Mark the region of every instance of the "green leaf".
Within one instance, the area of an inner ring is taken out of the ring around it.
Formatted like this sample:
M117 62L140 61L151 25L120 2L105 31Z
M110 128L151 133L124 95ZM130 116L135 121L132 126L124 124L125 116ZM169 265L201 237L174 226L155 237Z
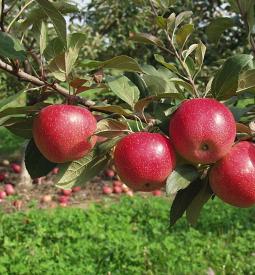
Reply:
M186 11L182 12L176 16L175 24L175 28L176 28L185 20L191 17L193 13L192 11Z
M232 18L226 17L218 17L220 18L213 19L206 29L206 33L208 37L209 40L214 43L218 43L219 40L221 36L225 30L234 26L234 22Z
M200 41L200 42L197 47L196 49L195 56L195 60L196 62L200 68L200 70L203 63L205 55L206 50L206 46Z
M192 33L194 30L194 25L192 24L185 24L176 31L176 35L175 36L176 42L179 48L182 49L186 43L189 37Z
M146 33L131 33L130 35L130 39L136 42L142 43L149 44L159 47L164 47L164 43L158 38L153 35Z
M25 93L25 90L23 90L13 95L3 99L0 102L0 109L1 111L4 107L8 106L8 104L16 100L21 94Z
M3 57L13 59L17 59L21 61L24 61L26 58L26 52L24 48L20 43L19 40L11 36L10 34L0 31L0 55Z
M23 138L28 139L32 138L33 135L32 132L33 119L31 118L20 118L20 121L18 121L14 123L9 123L11 122L9 118L4 124L7 129L14 134Z
M115 69L123 71L132 72L142 72L142 70L139 64L132 58L128 56L122 55L121 56L117 56L109 60L105 61L100 61L88 60L88 59L83 61L82 64L85 67L92 68L90 69L100 68L104 68Z
M134 107L135 111L139 113L139 112L143 112L144 110L151 102L160 100L161 99L180 99L180 100L185 98L180 94L176 93L162 93L164 94L159 94L155 96L151 96L144 98L143 98L136 103Z
M63 16L62 15L56 8L52 3L47 0L36 0L43 10L51 20L58 35L58 36L62 41L65 46L66 44L66 22Z
M64 45L60 39L61 38L55 37L57 38L52 39L48 44L43 53L44 56L47 61L48 59L48 61L53 59L62 53L63 53L64 49Z
M47 26L45 22L43 20L41 24L40 37L40 54L42 55L45 49L46 49L47 43Z
M175 198L171 207L170 214L170 225L172 226L176 223L178 219L182 217L182 216L193 200L197 195L202 188L203 184L202 180L198 178L194 181L186 188L178 191L178 192Z
M105 106L93 106L93 110L97 111L101 112L99 111L109 112L109 114L115 113L116 114L122 115L126 116L124 115L128 115L131 114L120 106L118 105L107 105Z
M251 55L241 54L239 54L232 57L228 58L220 69L216 74L213 80L211 87L211 92L214 97L220 100L227 99L235 95L238 88L238 81L241 70L251 62L253 58Z
M178 71L176 67L173 63L167 63L164 58L164 57L158 54L154 54L154 57L156 61L157 61L164 66L170 70L175 73L178 73Z
M139 90L127 77L123 76L114 76L112 77L107 77L106 80L111 90L120 98L127 103L133 108L136 102L138 101L139 97Z
M66 66L65 59L65 55L64 53L57 56L49 63L48 67L54 77L60 81L64 82L64 80L65 82L67 77L66 74Z
M158 26L162 29L166 29L167 27L167 19L166 19L162 16L157 16L156 18L156 22Z
M25 162L26 168L28 172L33 179L45 176L55 167L58 165L49 161L42 155L36 146L33 139L31 139L28 144L25 153Z
M57 186L63 188L70 187L75 184L79 185L83 185L89 180L90 180L106 167L106 166L109 161L109 157L107 154L101 155L97 155L96 150L92 150L88 155L79 160L68 163L58 165L59 169L60 169L55 181Z
M41 7L42 6L36 6L31 9L27 10L26 16L25 17L20 24L17 25L19 31L23 32L28 29L32 25L40 23L43 19L44 21L47 19L47 15ZM66 15L71 13L75 13L79 12L77 5L74 5L61 0L57 1L59 2L51 2L54 6L61 14Z
M166 191L167 195L172 195L179 191L179 190L184 189L193 181L199 177L199 174L195 166L189 165L183 165L181 166L177 166L176 168L170 175L167 179L166 184Z
M195 225L196 224L200 213L203 207L210 198L212 197L213 193L208 183L208 182L204 184L203 183L203 187L195 197L189 205L186 211L186 217L189 223L190 223L193 225Z
M86 36L85 34L79 33L73 33L68 36L67 45L67 51L65 55L66 73L67 77L69 75L72 70L75 63L78 57L80 49L81 49L85 42L87 37Z
M240 75L238 83L238 88L237 93L239 93L247 91L252 91L254 94L255 90L251 88L255 88L255 69L251 69L246 71ZM253 90L250 90L251 89Z
M117 120L109 119L101 119L97 124L97 129L95 133L95 135L103 136L109 138L120 136L128 132L128 127L126 123Z
M185 61L188 56L195 50L196 50L196 49L198 46L198 44L192 44L188 49L182 52L182 53L184 60Z

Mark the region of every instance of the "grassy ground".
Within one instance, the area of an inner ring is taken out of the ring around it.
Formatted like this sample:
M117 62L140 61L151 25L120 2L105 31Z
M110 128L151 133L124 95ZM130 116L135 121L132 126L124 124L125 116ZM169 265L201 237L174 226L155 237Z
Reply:
M2 127L0 127L0 157L4 157L3 156L7 157L11 157L19 152L20 152L22 146L24 142L24 139L17 136L13 134L6 129Z
M26 213L2 214L0 222L0 274L78 274L118 274L122 275L145 274L165 275L170 274L206 274L209 268L213 269L217 274L255 274L255 209L238 209L227 206L216 200L209 203L206 207L196 228L189 227L183 218L173 229L168 227L169 204L165 199L152 197L147 199L137 198L123 198L120 203L97 205L93 205L87 210L74 208L56 209L50 211L34 210Z

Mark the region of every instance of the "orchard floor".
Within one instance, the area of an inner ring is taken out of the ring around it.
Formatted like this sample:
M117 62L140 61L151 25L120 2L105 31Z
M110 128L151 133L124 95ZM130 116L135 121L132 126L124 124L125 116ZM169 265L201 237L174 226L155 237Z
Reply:
M231 274L255 274L255 209L238 209L225 205L216 199L208 204L203 211L197 227L190 227L183 218L173 227L169 229L169 201L163 198L149 196L145 198L138 195L132 197L123 197L117 202L113 203L111 199L103 199L101 204L92 203L85 209L74 207L49 209L45 210L33 209L29 211L17 211L13 213L1 213L0 218L0 274L19 274L90 275L103 275L108 274L115 275L156 275Z

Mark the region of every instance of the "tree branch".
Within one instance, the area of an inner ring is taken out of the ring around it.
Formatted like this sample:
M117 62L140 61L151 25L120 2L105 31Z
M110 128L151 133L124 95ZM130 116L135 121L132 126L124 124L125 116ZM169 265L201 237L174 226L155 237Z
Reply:
M4 10L5 4L5 0L2 0L1 2L1 6L0 21L0 27L3 33L4 31L5 33L4 20L5 15Z
M32 84L39 87L46 87L50 90L53 90L65 97L68 101L77 103L82 105L88 108L89 110L104 113L106 114L119 116L120 115L113 113L115 112L104 110L99 110L95 107L94 109L95 102L92 101L78 96L70 95L68 90L57 84L53 83L53 84L49 83L29 74L20 69L19 70L15 70L12 66L6 63L0 59L0 69L1 69L17 77L21 80ZM134 115L130 114L126 114L125 117L129 119L134 120L136 119ZM142 122L147 122L147 121L144 117L137 115Z
M255 41L250 31L250 29L249 24L247 19L247 15L242 9L240 2L240 0L235 0L237 1L237 5L240 12L242 18L245 24L246 28L248 32L249 41L254 57L255 55Z
M170 47L173 50L171 51L170 49L164 48L163 49L170 53L171 53L176 56L176 57L180 64L184 73L187 75L187 79L188 81L191 85L193 89L194 93L194 94L196 97L200 97L199 93L197 89L191 74L190 74L189 70L185 65L185 64L175 47L172 40L167 31L168 30L164 30L164 32L169 43ZM153 13L155 16L156 17L158 16L157 12L153 4L152 0L150 0L150 3Z

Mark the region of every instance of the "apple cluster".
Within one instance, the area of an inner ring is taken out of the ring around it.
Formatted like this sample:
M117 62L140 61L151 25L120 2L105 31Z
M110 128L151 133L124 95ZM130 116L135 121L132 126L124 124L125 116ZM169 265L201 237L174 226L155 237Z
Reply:
M248 207L255 204L255 147L254 143L246 141L235 142L236 134L236 122L230 110L223 104L214 99L205 98L185 99L169 121L169 137L160 133L140 132L131 133L120 140L115 147L113 158L116 170L121 180L130 188L135 191L144 191L148 192L159 189L165 185L167 179L175 168L180 159L197 166L208 165L209 169L209 183L214 193L225 202L238 207ZM97 138L94 134L97 126L96 118L85 108L67 105L54 105L43 108L33 123L33 137L38 148L47 159L56 163L62 163L79 159L86 155L95 145Z

